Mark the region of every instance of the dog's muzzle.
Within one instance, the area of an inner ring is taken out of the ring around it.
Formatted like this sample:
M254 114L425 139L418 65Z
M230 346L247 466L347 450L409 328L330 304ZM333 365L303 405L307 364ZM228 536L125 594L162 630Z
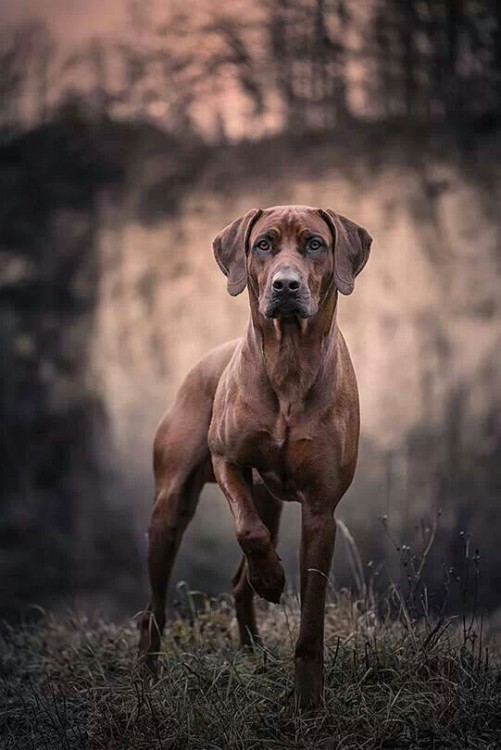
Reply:
M310 294L298 273L291 269L284 269L275 273L272 279L267 295L267 301L265 315L269 318L276 318L282 316L292 316L296 315L307 319L311 314L311 307Z

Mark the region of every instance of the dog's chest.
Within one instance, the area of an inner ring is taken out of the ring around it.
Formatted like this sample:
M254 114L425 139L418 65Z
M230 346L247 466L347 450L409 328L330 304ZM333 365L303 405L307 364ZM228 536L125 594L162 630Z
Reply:
M309 471L304 469L313 464L315 456L322 446L322 437L302 423L297 424L281 424L266 436L254 456L254 466L272 495L281 500L288 501L301 501L302 494L305 488Z
M305 421L279 413L272 418L259 419L259 414L254 414L254 419L243 426L240 421L235 423L230 418L225 437L227 458L239 465L250 466L258 471L268 485L272 483L277 488L281 485L290 497L296 485L295 468L298 464L296 455L309 452L314 442L318 441L318 437Z

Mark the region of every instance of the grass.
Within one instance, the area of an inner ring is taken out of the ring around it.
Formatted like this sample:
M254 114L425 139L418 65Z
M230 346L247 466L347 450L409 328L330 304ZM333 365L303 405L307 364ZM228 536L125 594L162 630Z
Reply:
M228 597L212 600L181 588L182 602L164 640L159 679L142 678L135 656L137 633L134 622L118 625L69 614L65 617L43 616L39 623L4 629L0 647L0 748L133 748L198 749L305 748L347 750L362 748L501 748L501 673L499 664L483 644L479 625L452 619L414 621L398 594L376 609L345 591L331 593L326 615L326 683L325 706L315 714L297 712L294 707L292 657L299 616L297 599L291 594L281 606L259 605L259 619L266 646L247 653L238 648L232 603Z

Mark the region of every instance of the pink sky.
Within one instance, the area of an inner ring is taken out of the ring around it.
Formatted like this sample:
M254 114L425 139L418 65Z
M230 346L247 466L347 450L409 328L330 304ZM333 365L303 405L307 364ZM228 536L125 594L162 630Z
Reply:
M1 0L0 5L0 23L2 27L8 24L36 18L46 21L50 28L59 39L74 42L95 34L114 34L123 30L126 26L127 12L127 4L125 0Z

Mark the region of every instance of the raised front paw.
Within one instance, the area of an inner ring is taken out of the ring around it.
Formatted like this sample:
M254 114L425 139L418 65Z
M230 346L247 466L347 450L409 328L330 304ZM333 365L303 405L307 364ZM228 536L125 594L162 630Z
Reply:
M258 595L268 601L274 603L279 603L285 584L285 576L284 571L278 556L274 549L269 556L257 560L248 558L248 579L251 586Z

